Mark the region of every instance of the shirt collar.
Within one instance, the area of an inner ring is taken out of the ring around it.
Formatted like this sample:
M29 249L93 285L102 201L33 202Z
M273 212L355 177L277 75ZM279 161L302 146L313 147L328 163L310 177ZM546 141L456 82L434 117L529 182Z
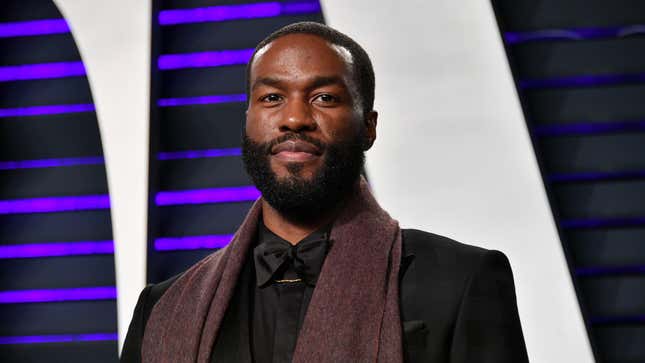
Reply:
M313 286L316 282L329 247L329 233L331 225L325 226L313 232L294 245L285 240L268 229L263 222L259 222L257 244L253 252L257 287L265 286L272 280L289 270L289 275L295 274L307 284Z

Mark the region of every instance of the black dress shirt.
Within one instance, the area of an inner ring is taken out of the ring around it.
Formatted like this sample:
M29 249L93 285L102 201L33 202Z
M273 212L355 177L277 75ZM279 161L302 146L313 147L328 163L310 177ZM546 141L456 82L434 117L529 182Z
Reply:
M291 362L298 335L315 286L316 280L328 249L328 227L315 232L306 237L294 246L272 232L260 222L257 245L254 251L254 274L255 280L252 306L251 347L254 363L274 363ZM281 258L268 261L271 266L266 266L264 256L272 253L267 259L277 255Z

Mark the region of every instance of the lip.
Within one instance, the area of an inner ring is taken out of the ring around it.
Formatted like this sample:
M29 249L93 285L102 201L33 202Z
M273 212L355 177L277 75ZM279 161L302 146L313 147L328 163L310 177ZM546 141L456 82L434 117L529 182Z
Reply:
M277 154L281 152L298 152L307 153L315 155L320 155L321 153L320 149L314 145L310 143L300 140L288 140L274 146L271 150L272 154Z
M300 140L288 140L273 147L271 151L272 155L278 159L289 162L303 162L315 159L321 155L321 150L313 144Z

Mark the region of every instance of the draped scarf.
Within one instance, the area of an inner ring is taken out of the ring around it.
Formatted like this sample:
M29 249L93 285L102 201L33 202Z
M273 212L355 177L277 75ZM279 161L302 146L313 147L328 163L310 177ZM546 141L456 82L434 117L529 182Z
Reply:
M297 340L292 362L403 362L399 300L399 267L401 258L402 238L398 222L380 207L370 192L366 182L363 178L335 220L330 233L332 245L323 265ZM209 363L217 335L242 267L254 246L261 209L261 198L254 203L229 245L203 259L178 278L159 300L152 310L145 329L142 351L143 362L195 363Z

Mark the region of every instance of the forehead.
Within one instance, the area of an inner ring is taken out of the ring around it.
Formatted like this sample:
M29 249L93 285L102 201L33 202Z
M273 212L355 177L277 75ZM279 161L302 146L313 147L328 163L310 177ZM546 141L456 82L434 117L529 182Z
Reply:
M343 78L349 78L352 70L352 57L348 50L342 47L331 44L327 41L315 35L305 34L289 34L273 41L256 53L250 71L250 82L259 77L306 78L320 76L339 76Z

